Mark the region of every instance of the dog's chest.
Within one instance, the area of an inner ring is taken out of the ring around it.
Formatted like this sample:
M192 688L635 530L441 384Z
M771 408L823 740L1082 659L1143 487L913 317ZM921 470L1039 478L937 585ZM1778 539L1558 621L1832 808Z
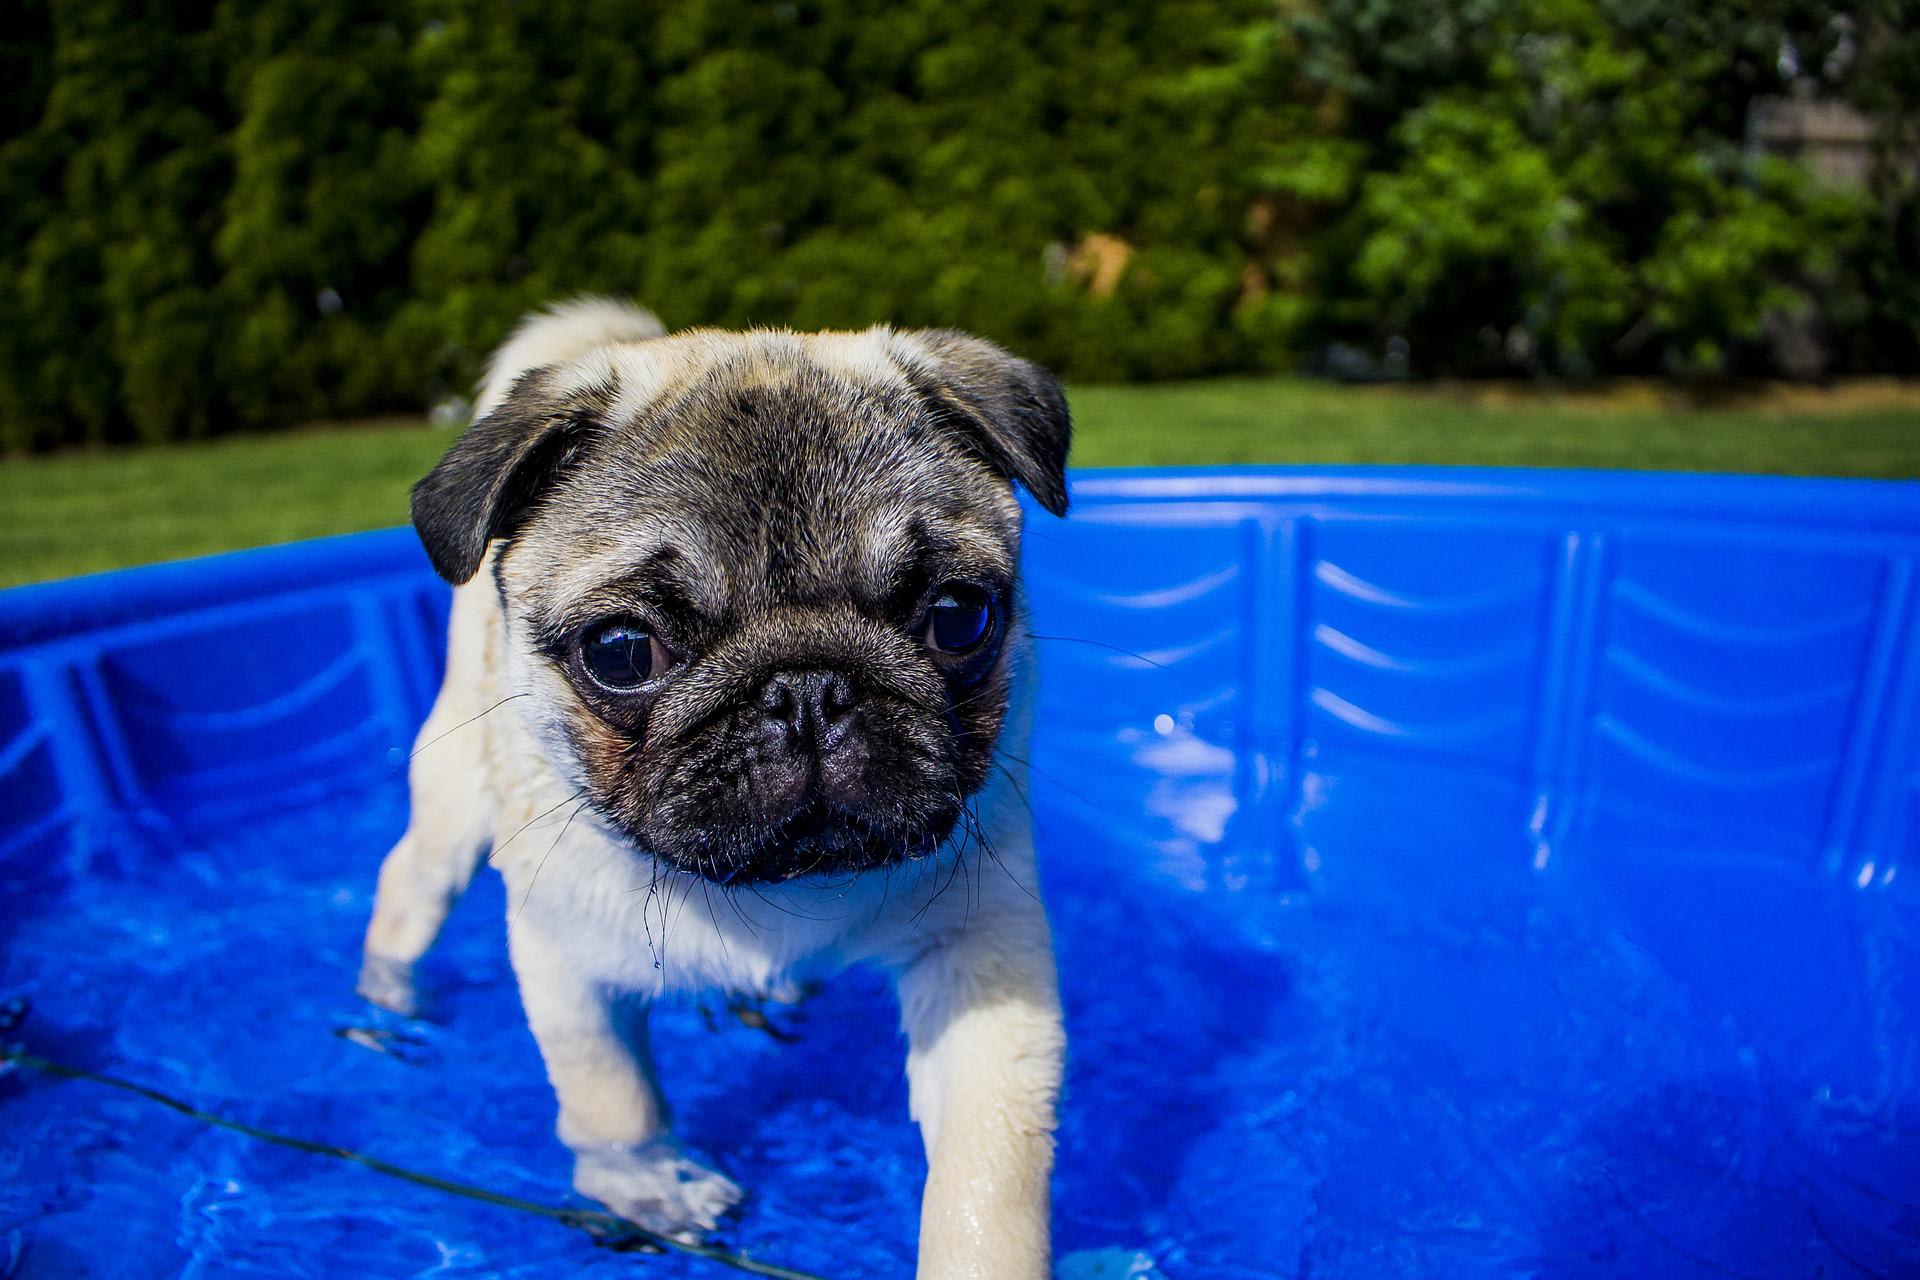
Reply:
M729 889L667 869L582 822L539 854L503 859L498 866L507 884L509 929L537 929L546 941L563 950L579 972L615 988L646 994L719 990L746 995L780 997L806 982L832 974L868 952L876 916L872 886L776 886L753 889Z

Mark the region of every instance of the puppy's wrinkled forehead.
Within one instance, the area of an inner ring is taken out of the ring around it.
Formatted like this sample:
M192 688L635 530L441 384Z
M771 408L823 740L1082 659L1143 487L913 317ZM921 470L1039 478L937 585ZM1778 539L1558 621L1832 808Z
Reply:
M593 343L488 386L482 415L413 491L413 519L436 570L455 584L470 580L495 540L514 543L510 569L538 592L579 591L665 551L698 561L711 587L750 604L754 594L802 603L840 591L883 592L915 555L944 557L962 569L1008 567L1020 520L1011 485L1023 485L1048 511L1064 515L1070 426L1065 399L1051 374L985 341L952 331L899 331L881 327L858 333L692 332L671 337Z
M896 367L880 360L854 361L832 344L813 351L803 340L698 344L689 356L638 349L608 353L605 370L561 371L561 381L592 372L596 380L557 392L573 412L599 415L570 473L530 517L524 532L526 589L542 599L577 594L668 558L694 605L709 616L786 604L883 605L913 574L936 564L998 579L1010 573L1019 531L1019 511L1006 481L938 422L938 410ZM657 363L668 355L680 357L664 378ZM634 387L668 383L644 397Z

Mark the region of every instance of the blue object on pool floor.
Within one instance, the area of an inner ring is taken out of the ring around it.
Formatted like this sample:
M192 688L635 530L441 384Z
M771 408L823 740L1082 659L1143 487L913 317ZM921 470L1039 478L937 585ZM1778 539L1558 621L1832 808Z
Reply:
M1920 484L1475 471L1259 470L1079 475L1071 520L1031 524L1027 558L1044 671L1033 793L1073 1043L1057 1179L1056 1241L1064 1277L1920 1276L1920 901L1920 490ZM409 1025L370 1012L350 991L376 863L404 821L402 759L435 685L446 597L407 532L397 530L0 593L0 994L32 998L31 1049L178 1093L209 1109L536 1199L559 1200L568 1180L546 1086L503 957L499 884L487 876L428 962L441 1021ZM572 1232L212 1130L108 1089L18 1074L0 1081L0 1276L722 1275L708 1263L603 1253ZM729 1241L767 1260L848 1278L909 1274L922 1159L906 1110L895 1016L879 980L852 973L789 1015L795 1045L685 1007L662 1012L654 1042L685 1136L754 1192Z

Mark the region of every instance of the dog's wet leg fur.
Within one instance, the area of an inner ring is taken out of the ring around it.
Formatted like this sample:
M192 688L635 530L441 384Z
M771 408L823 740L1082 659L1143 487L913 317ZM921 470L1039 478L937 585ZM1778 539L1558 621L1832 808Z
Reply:
M1060 1082L1063 1042L1055 974L1047 954L1031 944L1000 948L988 940L971 939L930 953L901 976L900 991L910 1050L908 1066L912 1110L922 1129L930 1169L924 1191L919 1251L921 1280L1041 1280L1049 1274L1048 1182L1052 1168L1054 1113Z
M660 1234L691 1238L713 1229L744 1194L731 1180L686 1156L668 1131L666 1110L653 1074L644 1005L637 997L624 998L578 975L561 946L523 919L510 930L510 952L528 1020L560 1105L556 1134L575 1155L574 1188L625 1218Z
M408 828L385 858L379 872L374 910L366 933L358 993L372 1003L409 1017L422 1013L422 1001L414 967L436 939L454 903L463 894L489 847L491 814L475 783L486 771L483 693L491 683L484 678L490 657L473 643L487 632L464 623L463 615L488 605L478 591L458 591L455 596L447 677L432 711L418 735L409 768L412 805Z
M1064 1070L1065 1040L1049 923L1033 888L1038 883L1032 828L1008 793L1024 790L1024 778L1010 772L989 785L985 799L993 800L974 832L981 911L964 911L957 931L949 918L936 943L896 967L896 983L907 1040L910 1109L919 1125L928 1160L919 1239L919 1280L1044 1280L1051 1274L1048 1188L1053 1164L1055 1116ZM1031 686L1022 680L1002 741L1019 755L1025 755L1031 715Z

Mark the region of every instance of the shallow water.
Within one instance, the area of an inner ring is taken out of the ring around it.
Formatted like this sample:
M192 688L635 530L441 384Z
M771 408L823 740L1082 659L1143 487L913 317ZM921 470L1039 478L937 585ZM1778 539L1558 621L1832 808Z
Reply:
M1258 782L1265 767L1168 721L1130 734L1042 736L1033 786L1072 1043L1056 1180L1056 1246L1067 1278L1920 1275L1920 927L1893 896L1838 893L1803 869L1656 850L1562 859L1483 842L1518 797L1463 777L1317 775L1310 759L1289 811L1268 812ZM505 963L499 881L484 874L426 966L436 1020L412 1024L371 1012L351 991L377 861L404 821L398 779L386 772L270 818L128 831L85 864L43 848L0 862L0 990L34 1002L21 1036L33 1051L135 1079L228 1115L534 1199L562 1200L570 1164L551 1134L552 1102ZM213 1130L99 1086L15 1075L0 1082L0 1276L719 1276L711 1263L606 1253L569 1230ZM882 981L853 972L776 1021L799 1036L793 1045L687 1005L659 1011L653 1040L681 1134L753 1194L724 1241L757 1257L834 1276L909 1276L923 1160L906 1108L895 1009ZM395 1033L396 1053L377 1053L338 1034L354 1026Z

